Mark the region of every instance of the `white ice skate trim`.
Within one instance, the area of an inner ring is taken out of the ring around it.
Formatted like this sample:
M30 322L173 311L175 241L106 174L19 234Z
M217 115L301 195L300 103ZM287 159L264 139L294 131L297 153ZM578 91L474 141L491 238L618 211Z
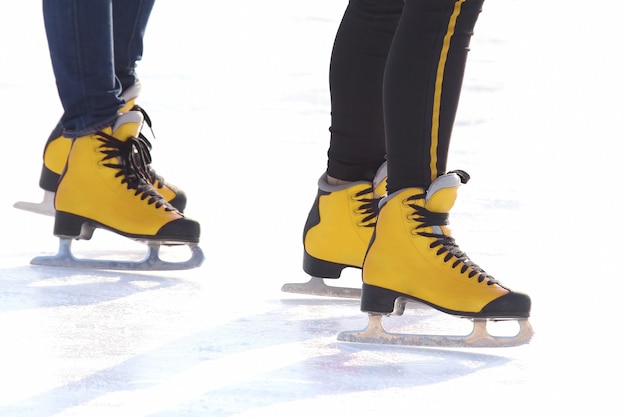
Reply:
M434 180L426 191L426 201L430 200L433 194L438 191L445 188L450 188L459 187L462 183L460 178L457 174L453 173L451 174L446 174L439 177Z
M35 203L19 201L14 203L13 207L19 209L39 214L50 216L54 216L55 214L54 201L55 193L48 191L44 191L43 200L39 203Z
M390 333L385 330L382 324L382 315L370 313L368 326L361 331L343 331L338 336L338 340L348 342L407 346L453 348L476 348L509 347L518 346L529 343L534 333L528 319L521 319L517 320L520 328L518 334L513 336L494 336L488 333L486 326L488 319L472 319L474 326L472 332L465 336L443 335L405 334Z
M142 87L141 81L137 81L136 83L130 86L124 90L122 92L121 97L127 102L137 98L140 94Z
M118 128L124 124L129 123L135 123L140 125L144 122L144 118L143 114L139 111L129 111L122 114L116 119L114 125L111 127L114 133Z
M59 251L56 255L50 256L41 256L33 258L30 262L32 265L77 268L107 270L118 270L141 271L185 270L198 267L204 262L204 256L200 247L195 244L188 244L191 251L191 256L187 261L179 262L173 262L162 260L159 256L160 243L148 243L149 250L147 255L144 259L137 261L123 261L91 259L80 259L75 257L71 251L71 247L72 239L64 238L60 238Z
M323 278L313 277L306 283L287 283L282 286L281 291L291 293L320 296L343 298L359 299L361 295L361 288L356 288L340 287L330 286L326 284Z

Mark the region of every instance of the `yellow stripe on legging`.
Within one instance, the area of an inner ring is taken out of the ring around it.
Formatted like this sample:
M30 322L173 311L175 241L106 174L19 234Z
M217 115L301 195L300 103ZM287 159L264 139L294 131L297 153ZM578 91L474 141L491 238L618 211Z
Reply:
M437 153L439 134L439 125L443 78L447 59L451 41L455 28L457 19L460 13L462 4L467 0L456 0L453 12L449 19L447 31L444 37L437 70L433 106L431 138L430 159L431 180L437 179Z

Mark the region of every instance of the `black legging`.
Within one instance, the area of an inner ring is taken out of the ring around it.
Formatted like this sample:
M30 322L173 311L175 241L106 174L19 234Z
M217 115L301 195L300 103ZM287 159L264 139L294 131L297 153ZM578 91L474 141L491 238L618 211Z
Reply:
M328 174L333 177L351 181L372 179L377 168L387 159L388 163L388 189L390 193L406 187L426 187L437 177L445 173L451 133L459 100L470 39L484 0L350 0L337 34L331 59L330 74L331 106L331 139L328 155Z

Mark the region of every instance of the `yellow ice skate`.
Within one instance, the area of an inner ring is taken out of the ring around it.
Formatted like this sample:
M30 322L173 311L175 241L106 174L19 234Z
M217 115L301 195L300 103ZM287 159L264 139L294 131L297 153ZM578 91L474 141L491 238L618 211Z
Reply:
M39 186L44 191L43 200L37 203L19 201L14 204L16 208L44 215L54 216L55 212L54 205L54 196L57 189L59 180L65 168L72 144L72 139L63 136L63 130L59 122L53 130L48 139L44 148L42 169L40 175ZM185 209L187 200L184 191L172 184L165 181L163 177L157 174L148 162L147 171L150 182L161 195L181 212ZM142 111L145 123L151 129L152 124L146 112L135 103L141 89L140 82L123 91L122 96L126 102L125 106L118 112L125 113L131 110ZM140 135L150 147L150 143L141 132Z
M343 185L331 186L326 181L326 175L322 176L318 182L318 194L305 224L303 240L304 248L303 270L312 278L304 284L297 283L285 284L281 289L286 292L349 298L360 298L360 288L350 288L325 285L324 278L338 279L345 268L361 268L363 260L375 226L380 198L386 193L386 163L379 170L373 182L359 181Z
M370 315L370 325L364 332L344 332L339 335L339 340L373 343L383 343L409 345L470 347L474 346L512 346L527 343L532 336L532 329L527 320L530 314L531 300L527 295L509 290L469 259L456 244L447 226L449 212L455 202L458 187L469 178L465 172L458 171L437 178L428 189L414 188L403 189L389 196L382 202L375 233L365 258L362 274L363 286L360 309ZM449 314L474 320L474 331L468 336L401 335L387 333L382 326L382 315L402 315L407 302L423 303ZM486 320L517 320L521 328L517 335L508 337L491 336L486 329Z
M130 111L121 115L113 126L93 134L77 138L73 143L65 171L60 180L55 197L55 219L54 234L62 240L58 256L36 258L31 262L38 265L77 266L85 268L118 269L186 269L199 266L203 259L202 253L198 247L201 226L195 221L187 218L163 198L150 183L146 167L149 156L148 145L138 136L143 122L143 114L138 111ZM78 260L71 255L70 244L72 239L90 239L96 228L106 229L126 237L148 244L150 252L144 261L129 262ZM192 250L192 257L188 262L178 263L165 262L158 258L158 248L162 245L189 245Z

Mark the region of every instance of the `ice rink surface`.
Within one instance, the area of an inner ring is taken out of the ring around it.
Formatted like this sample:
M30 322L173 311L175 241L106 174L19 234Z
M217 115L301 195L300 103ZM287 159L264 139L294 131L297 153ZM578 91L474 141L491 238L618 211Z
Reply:
M329 121L328 61L335 32L347 2L238 1L221 4L197 0L157 2L146 36L145 55L139 69L144 88L140 101L154 122L153 159L157 171L189 194L188 215L200 221L206 262L196 270L158 273L101 272L30 266L30 258L57 251L52 219L13 209L15 200L40 200L38 183L43 145L61 112L50 67L39 2L0 2L0 105L4 137L0 173L4 179L0 221L0 417L360 416L403 415L440 416L626 416L621 383L626 370L622 344L624 292L624 93L623 3L616 0L578 1L488 0L475 30L448 168L467 170L473 178L461 190L450 220L458 243L476 262L509 287L532 295L532 322L536 335L529 346L494 349L442 349L355 345L336 341L339 331L362 328L367 322L356 301L282 294L282 283L308 280L302 269L301 229L316 192L316 181L325 168ZM414 305L401 317L388 318L388 328L428 332L464 332L468 323ZM143 246L99 230L92 240L74 246L84 256L127 257L143 254ZM339 282L357 287L360 277L355 270L346 272Z

